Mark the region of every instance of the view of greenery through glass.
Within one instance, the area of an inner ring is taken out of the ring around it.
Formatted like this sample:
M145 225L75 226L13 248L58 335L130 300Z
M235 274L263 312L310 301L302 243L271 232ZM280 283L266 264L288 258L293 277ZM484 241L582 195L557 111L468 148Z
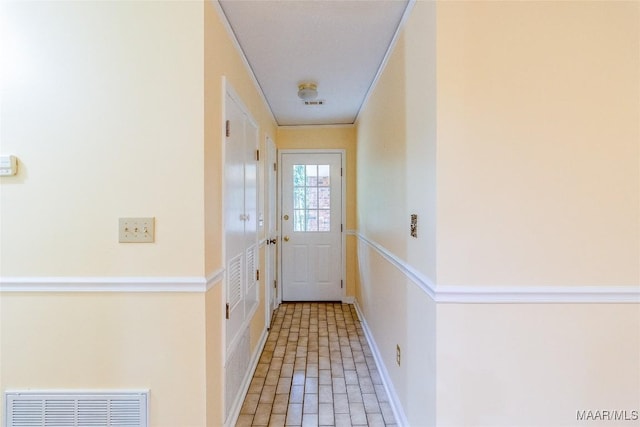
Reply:
M298 232L313 231L330 231L330 165L293 165L293 171L294 231Z

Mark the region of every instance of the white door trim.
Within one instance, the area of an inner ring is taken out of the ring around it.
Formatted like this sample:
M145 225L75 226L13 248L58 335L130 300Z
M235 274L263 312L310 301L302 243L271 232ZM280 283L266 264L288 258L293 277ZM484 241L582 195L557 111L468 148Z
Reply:
M266 214L266 218L264 225L266 245L264 246L265 254L265 321L268 329L270 327L273 308L278 306L278 301L273 295L275 292L273 282L278 280L277 267L278 258L277 247L273 248L269 241L277 236L278 231L277 220L278 191L277 170L273 170L274 163L277 166L277 149L273 140L269 136L265 136L265 143L264 170L263 179L265 184L264 195L264 210ZM275 301L272 307L272 297ZM275 179L271 179L275 174Z
M281 224L282 218L282 174L283 154L340 154L342 175L341 184L341 222L342 226L341 237L341 278L343 285L341 290L341 294L343 301L345 298L347 285L346 280L346 201L346 178L347 174L346 163L346 149L278 149L278 162L277 185L278 190L277 203L277 219L276 223L278 234L277 256L278 258L278 270L282 272L283 268ZM282 303L283 287L282 280L278 279L278 304Z

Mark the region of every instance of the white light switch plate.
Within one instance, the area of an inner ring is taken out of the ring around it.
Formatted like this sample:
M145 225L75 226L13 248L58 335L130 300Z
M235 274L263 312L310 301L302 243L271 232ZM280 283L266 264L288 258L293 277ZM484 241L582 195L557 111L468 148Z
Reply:
M149 218L119 218L119 243L153 243L154 241L155 230L154 223L155 222L153 217Z
M12 155L2 155L0 158L0 176L12 176L17 174L17 158Z

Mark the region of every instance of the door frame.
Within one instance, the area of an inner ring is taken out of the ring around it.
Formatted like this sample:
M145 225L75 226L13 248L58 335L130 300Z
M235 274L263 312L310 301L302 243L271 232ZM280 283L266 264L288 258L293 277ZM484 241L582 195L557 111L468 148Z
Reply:
M278 236L277 254L278 262L278 271L283 272L282 241L282 192L282 176L283 154L341 154L341 222L342 226L341 235L341 280L343 285L341 291L342 302L346 301L346 290L347 286L346 279L346 181L347 174L346 165L346 149L277 149L278 164L277 179L277 219L276 224ZM278 277L278 293L277 304L281 304L283 292L282 273Z
M264 233L266 241L265 248L265 323L270 328L273 311L279 304L278 299L274 297L273 306L271 304L273 296L274 290L273 282L278 283L278 256L278 245L273 250L273 260L271 246L267 243L270 239L274 238L278 239L278 223L277 219L278 203L278 193L277 148L274 141L267 135L265 138L265 148L266 154L264 164L264 197L266 209L265 233ZM275 180L271 180L272 174L275 174ZM275 170L271 169L276 166Z

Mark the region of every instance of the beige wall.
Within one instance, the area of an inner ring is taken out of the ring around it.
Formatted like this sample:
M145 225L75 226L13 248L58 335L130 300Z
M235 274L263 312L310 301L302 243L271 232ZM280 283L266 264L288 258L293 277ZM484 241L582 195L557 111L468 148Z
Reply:
M3 82L1 152L16 155L20 161L19 175L1 179L0 275L5 279L62 281L67 277L81 277L87 283L118 282L141 277L178 286L185 277L203 280L220 272L224 264L220 242L223 236L221 207L222 75L227 78L259 124L261 145L266 135L275 136L275 124L224 27L213 2L46 2L2 2ZM223 424L222 340L224 295L222 283L211 283L211 290L191 293L63 292L0 293L0 390L54 388L110 389L150 388L150 426L213 426ZM116 237L119 216L155 216L157 237L154 244L119 244ZM264 312L259 309L251 325L254 350L264 325Z
M438 196L437 257L438 285L504 285L511 286L638 285L640 281L640 184L639 180L640 102L640 3L634 2L461 2L438 4ZM636 304L446 305L438 306L437 370L438 374L437 415L439 425L574 425L577 410L637 410L640 399L640 307Z
M627 411L628 417L639 410L640 394L640 306L635 304L443 304L438 307L437 372L437 417L439 426L562 426L587 424L600 426L633 424L638 422L602 421L577 422L577 411L592 410Z
M406 138L406 195L407 201L403 218L398 219L407 249L406 260L432 282L436 282L436 230L437 216L436 201L437 197L436 184L436 130L436 103L437 99L436 78L436 2L420 2L415 5L405 27L405 106L406 113L404 123ZM408 238L409 218L411 214L418 214L418 238ZM423 88L418 91L413 88Z
M1 179L0 274L4 277L206 277L223 268L221 195L222 75L228 80L259 123L261 145L269 134L281 148L347 148L347 229L355 229L436 285L638 285L640 272L639 82L639 6L636 2L417 2L385 71L354 128L278 129L275 125L222 24L212 2L176 2L2 2L3 83L1 150L20 157L20 175ZM640 314L638 305L511 304L437 304L372 247L350 235L347 244L347 294L357 296L410 425L559 425L572 423L578 409L630 409L640 398ZM0 388L150 388L152 426L222 424L222 284L204 293L0 293ZM157 234L154 245L124 245L116 242L118 216L156 216ZM261 309L250 323L254 348L264 327ZM419 213L419 239L408 237L409 214ZM402 346L402 365L395 366L395 345Z
M1 210L2 223L0 265L2 276L181 276L203 275L203 168L184 166L202 164L203 118L203 38L202 5L196 2L3 2L3 51L2 152L16 155L21 163L19 176L2 178ZM156 218L156 241L154 245L118 244L118 217L152 216Z
M275 141L276 131L275 122L248 71L219 14L219 10L213 1L204 1L205 38L204 52L205 130L204 146L205 188L204 192L205 240L204 245L206 274L212 274L224 268L225 263L223 249L221 243L224 239L222 198L223 172L223 160L221 142L223 138L223 102L224 92L223 79L238 95L259 127L259 141L261 153L266 153L266 136ZM207 393L208 407L208 425L220 425L223 421L223 365L222 350L219 345L224 323L216 319L224 314L222 309L226 300L223 291L217 291L212 295L210 290L207 294L207 311L212 310L211 320L216 326L208 324L212 328L211 337L215 339L208 350L215 357L207 360L207 374L212 387ZM265 289L264 284L265 274L260 275L260 296L258 308L249 323L251 353L259 351L258 345L266 329L264 306ZM258 211L264 213L264 223L267 224L268 214L265 210L264 197L260 196ZM264 271L265 251L262 247L259 252L262 273ZM259 193L264 187L264 174L259 174ZM265 227L257 229L261 240L265 235ZM266 155L261 155L261 166L265 162Z
M435 282L436 251L435 247L436 201L436 108L435 41L435 3L419 2L414 7L382 76L358 121L358 219L360 232L403 260L412 263L421 274ZM411 238L409 234L411 214L418 214L418 238Z
M275 122L249 73L219 14L219 10L213 2L205 1L204 6L205 38L204 54L205 126L204 162L205 172L204 210L205 218L205 272L212 274L224 268L224 257L223 248L220 242L224 240L224 230L221 225L223 216L222 196L223 174L223 158L220 144L223 139L223 104L224 92L223 79L238 95L259 127L259 141L261 153L266 153L265 142L267 135L275 141L276 129ZM250 323L250 334L251 352L257 351L260 338L266 329L264 307L264 273L260 279L260 299L258 308ZM209 417L209 425L216 425L223 422L222 388L215 387L212 392L208 393L209 413L214 413L219 419ZM208 361L208 374L212 382L222 385L223 367L220 347L211 346L210 350L217 357ZM221 315L225 300L223 291L207 297L207 310L213 310ZM264 198L261 196L258 211L263 212L266 225L268 212L264 210ZM220 329L211 335L219 337L225 324L220 322ZM263 174L259 174L259 188L264 188ZM260 254L261 266L264 262L265 252L261 247ZM264 238L265 232L264 227L259 229L260 238ZM263 163L266 156L261 156Z
M1 179L0 271L3 277L55 279L77 276L106 281L135 276L161 277L204 276L203 227L203 168L184 166L202 164L203 118L203 5L195 2L49 2L2 2L3 46L2 152L16 155L21 163L18 176ZM0 324L0 389L105 389L150 388L150 424L155 426L202 425L205 420L205 356L203 295L174 293L0 293ZM155 216L157 237L154 244L118 244L118 218L124 216Z
M358 300L410 425L476 426L495 425L574 425L577 410L639 410L640 388L640 307L636 304L490 304L436 303L422 290L430 284L438 296L442 286L464 285L469 294L497 286L539 291L560 286L637 286L640 282L640 102L640 5L636 2L416 2L383 73L358 122L358 230L363 237L358 246ZM418 239L408 238L409 214L419 213ZM402 366L395 365L395 344L402 346ZM421 280L409 280L414 272Z
M1 295L0 307L2 322L1 338L2 360L0 374L2 390L43 389L107 390L150 389L149 413L151 426L203 426L205 422L205 367L204 314L201 294L159 293L155 294L117 293L50 293L44 294L13 293Z
M429 426L436 424L436 355L435 348L436 306L432 299L416 286L401 272L390 264L377 252L363 242L359 242L358 249L359 279L361 283L357 300L374 340L398 400L405 414L409 426ZM396 345L401 348L401 363L399 367L396 363Z
M399 42L365 109L361 113L357 121L358 142L357 167L358 227L360 232L369 238L383 245L399 257L406 257L408 221L406 213L408 207L406 178L407 162L407 147L406 128L405 65L404 36Z
M358 120L357 180L358 184L358 232L366 239L431 281L435 282L436 183L435 178L436 119L435 110L435 3L420 2L416 4L376 86ZM409 425L436 425L436 360L436 305L428 295L372 246L361 240L358 245L358 301L377 346ZM418 214L418 238L410 237L410 214ZM396 345L401 348L401 365L396 365Z
M445 2L438 5L438 284L455 285L637 285L640 281L640 178L639 171L640 111L639 2L476 2Z
M278 150L287 149L340 149L345 150L346 184L346 205L345 209L346 219L345 230L353 230L357 228L356 209L356 131L354 126L303 126L301 127L282 127L278 128L276 145ZM355 296L356 266L354 262L355 258L355 238L348 234L346 241L346 276L346 296Z
M258 125L261 152L266 153L265 140L268 135L275 142L277 128L269 109L260 95L224 25L213 2L205 0L205 42L204 67L205 104L205 227L206 232L205 249L205 264L208 275L223 267L223 256L221 242L223 238L222 219L222 169L223 161L220 145L223 133L222 126L223 108L221 101L224 97L222 80L223 76L241 99ZM261 197L258 209L264 213L264 201ZM265 229L259 229L260 237L264 237ZM264 188L264 182L259 182L260 188ZM262 156L260 161L264 161L266 156Z

